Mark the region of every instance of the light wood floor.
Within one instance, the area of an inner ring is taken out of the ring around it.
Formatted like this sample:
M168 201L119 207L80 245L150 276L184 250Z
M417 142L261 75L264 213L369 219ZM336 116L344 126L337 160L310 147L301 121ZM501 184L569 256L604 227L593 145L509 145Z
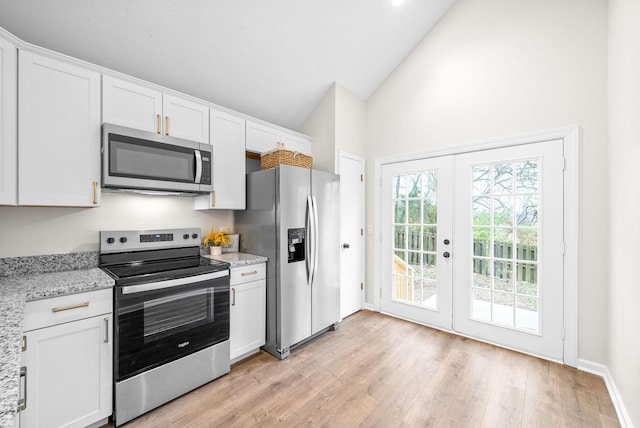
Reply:
M287 360L280 361L263 352L232 367L230 373L127 424L125 428L144 427L386 427L612 427L620 426L602 378L564 366L368 311L361 311L344 320L340 328L293 352Z

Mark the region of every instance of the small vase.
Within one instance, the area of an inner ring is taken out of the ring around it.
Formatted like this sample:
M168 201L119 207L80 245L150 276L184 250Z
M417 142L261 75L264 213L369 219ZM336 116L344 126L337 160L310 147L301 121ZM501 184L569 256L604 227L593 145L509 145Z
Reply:
M222 251L222 247L220 246L213 246L208 248L210 248L210 255L221 255Z

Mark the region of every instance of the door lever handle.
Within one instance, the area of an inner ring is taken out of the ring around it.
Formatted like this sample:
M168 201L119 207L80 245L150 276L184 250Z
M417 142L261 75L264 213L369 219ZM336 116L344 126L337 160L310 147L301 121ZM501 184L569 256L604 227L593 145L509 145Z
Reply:
M348 243L343 243L342 246L343 249L348 249L350 248L350 244Z

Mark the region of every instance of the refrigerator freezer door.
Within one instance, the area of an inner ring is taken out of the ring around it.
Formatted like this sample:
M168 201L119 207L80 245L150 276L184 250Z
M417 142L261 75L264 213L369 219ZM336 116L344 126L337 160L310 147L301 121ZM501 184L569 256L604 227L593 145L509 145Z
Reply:
M338 322L340 318L340 265L339 190L339 176L334 174L320 171L311 170L311 193L315 200L317 215L317 228L316 235L318 239L316 272L312 286L311 310L312 318L311 334L314 334Z
M288 233L289 229L305 228L307 216L307 197L310 193L310 177L309 170L305 169L285 166L279 166L277 214L279 242L278 255L278 285L277 289L278 321L278 345L280 349L285 349L311 336L311 288L307 282L307 271L305 261L288 262ZM309 253L304 256L309 258ZM307 229L307 240L309 234Z

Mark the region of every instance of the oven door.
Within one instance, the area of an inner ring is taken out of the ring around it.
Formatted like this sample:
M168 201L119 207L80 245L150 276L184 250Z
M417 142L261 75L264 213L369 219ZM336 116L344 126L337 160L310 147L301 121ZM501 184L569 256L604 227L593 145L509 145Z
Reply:
M116 381L121 381L147 370L175 360L223 341L229 339L229 270L150 283L122 286L117 287L115 293L115 351L114 365Z
M108 124L104 124L102 140L102 163L103 181L102 186L107 188L153 190L200 193L213 191L212 180L212 149L210 145Z

